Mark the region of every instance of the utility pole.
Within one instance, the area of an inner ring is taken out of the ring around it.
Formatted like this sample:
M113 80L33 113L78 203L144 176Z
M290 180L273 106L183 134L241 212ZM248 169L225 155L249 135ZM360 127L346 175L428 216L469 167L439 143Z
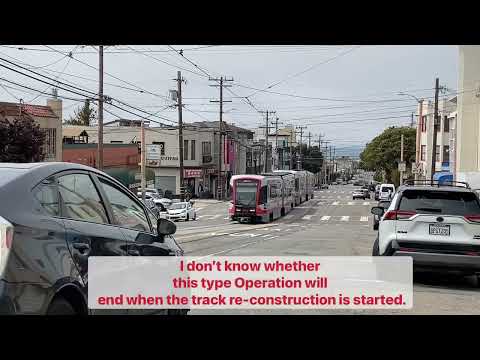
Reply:
M268 110L264 111L259 111L261 112L259 113L266 114L265 125L266 126L259 126L259 128L261 128L265 129L265 157L264 172L268 172L268 146L269 126L269 114L276 114L276 111L273 111Z
M210 102L219 102L219 135L218 168L218 179L217 190L218 188L217 195L219 200L223 200L223 189L224 187L222 175L222 148L224 145L222 139L222 135L224 135L223 124L223 103L232 101L223 100L223 88L232 86L230 85L225 85L224 82L227 81L233 81L233 78L227 79L222 76L220 79L216 78L209 78L210 81L214 81L219 83L219 85L209 85L215 87L219 87L220 93L219 100L210 100Z
M276 157L277 159L276 170L279 170L279 165L278 167L279 159L278 142L278 125L283 123L281 122L279 122L279 118L277 116L276 119L273 123L272 121L272 125L275 125L275 147L277 155ZM282 152L282 163L283 161L283 150Z
M99 88L98 111L98 142L97 169L103 170L103 100L104 102L103 95L103 47L101 44L99 47Z
M411 122L410 127L413 128L414 126L414 114L412 111L411 116Z
M401 137L401 162L403 165L404 157L404 135L402 132ZM403 178L404 172L402 171L404 170L400 171L400 185L403 185Z
M146 170L146 161L145 150L146 146L145 141L145 132L144 121L142 118L141 123L141 138L140 136L141 142L141 186L142 200L145 204L145 195L146 181L145 177L146 173L145 168Z
M439 84L439 78L436 78L435 87L435 95L434 112L433 133L432 151L431 176L431 181L433 182L435 172L436 168L436 153L437 141L438 119L438 106Z
M295 128L300 130L300 131L295 133L300 133L300 144L299 149L300 153L298 158L297 161L297 170L301 170L302 168L301 163L302 165L302 152L303 134L303 129L305 129L308 127L304 126L298 126Z
M178 117L179 137L178 135L179 143L179 156L180 178L180 192L181 200L184 201L184 159L183 136L183 128L182 109L183 105L182 104L182 82L185 82L181 75L181 71L177 71L177 97Z
M308 139L308 147L310 150L311 146L311 136L312 138L311 132L309 132Z

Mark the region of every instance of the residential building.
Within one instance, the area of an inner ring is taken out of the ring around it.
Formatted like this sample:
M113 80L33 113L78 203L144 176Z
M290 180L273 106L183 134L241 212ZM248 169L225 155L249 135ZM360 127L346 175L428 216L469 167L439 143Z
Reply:
M218 157L219 151L218 122L198 122L184 124L183 134L184 162L184 185L193 195L200 196L204 193L210 193L213 197L217 196L218 186ZM168 190L175 194L180 194L180 177L178 131L178 127L145 127L146 165L154 174L154 188ZM230 124L225 124L227 136L222 146L222 171L224 175L224 184L228 184L229 177L234 174L247 173L247 149L253 137L253 133L249 130L243 129ZM104 126L104 144L135 144L140 149L141 129L135 125L129 126L121 126L112 122L113 126ZM64 141L72 143L84 142L96 145L98 137L98 127L65 126L64 130L66 136ZM229 188L224 185L225 190Z
M455 142L454 135L452 128L455 124L455 114L457 106L457 96L450 98L440 98L438 104L438 112L439 124L436 136L436 149L432 149L433 145L434 119L434 101L421 101L418 106L417 117L421 110L422 116L419 120L417 129L420 133L418 137L419 143L418 147L419 153L418 163L420 164L419 169L418 179L431 179L432 175L432 157L435 156L435 168L434 179L437 180L441 177L452 177L451 168L452 150L451 145Z
M292 126L288 126L284 128L278 129L278 133L275 133L275 128L269 128L268 141L269 149L268 154L269 156L267 160L267 168L278 170L281 169L290 169L290 155L291 157L290 147L294 148L297 146L296 139L295 128ZM258 143L264 146L265 142L265 135L266 131L265 127L255 129L254 134L254 140ZM296 164L293 164L293 169L296 169ZM265 148L262 149L265 153Z
M0 118L11 121L20 115L29 117L35 121L38 124L45 135L45 140L43 148L44 156L44 161L62 161L62 100L55 98L47 99L47 106L18 103L0 102Z
M480 46L459 46L459 67L458 90L458 104L456 130L456 151L455 174L455 181L467 181L473 188L480 188Z

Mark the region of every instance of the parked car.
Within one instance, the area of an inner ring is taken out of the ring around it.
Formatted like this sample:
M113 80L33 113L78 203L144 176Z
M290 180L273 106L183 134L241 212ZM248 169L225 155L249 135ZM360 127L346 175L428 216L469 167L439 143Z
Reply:
M361 199L365 200L365 193L362 189L358 189L353 191L352 196L353 200L361 198Z
M160 198L161 196L159 190L152 188L148 188L146 189L145 190L145 194L151 196L149 197ZM138 191L137 194L138 197L140 197L142 196L142 192L140 191Z
M118 181L97 169L73 163L47 162L43 163L14 164L0 163L0 314L95 314L99 312L87 308L88 256L183 256L183 251L172 236L176 230L176 225L165 219L158 219L134 194ZM179 313L172 310L167 313Z
M377 186L376 184L374 198L376 201L380 201L379 200L380 184L378 184Z
M375 215L383 216L382 220L379 225L378 234L373 246L372 256L409 256L413 258L414 269L424 268L431 269L446 269L459 271L466 275L480 274L480 204L478 196L467 186L423 185L402 186L395 195L389 208L384 214L385 209L381 207L375 207L370 211Z
M378 202L377 207L381 207L385 209L385 212L387 208L388 209L391 203L392 202L387 200L383 200ZM373 218L373 230L378 230L378 226L381 219L381 216L377 215L374 215Z
M395 192L395 188L394 184L382 184L380 185L379 196L379 200L391 200Z
M332 182L332 185L338 185L338 183L336 182Z
M196 209L192 206L191 202L176 202L171 205L167 210L168 214L167 215L168 219L175 221L180 220L188 221L191 219L196 221Z
M323 189L327 189L330 187L326 184L322 184L320 188Z
M366 188L364 188L362 189L365 195L365 198L370 199L371 199L371 197L370 192L368 188L364 189Z

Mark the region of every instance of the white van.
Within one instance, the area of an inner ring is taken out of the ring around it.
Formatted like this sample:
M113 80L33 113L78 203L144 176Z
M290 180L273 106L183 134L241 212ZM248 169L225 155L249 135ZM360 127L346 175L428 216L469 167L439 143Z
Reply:
M395 192L395 188L394 184L381 184L380 186L379 197L379 201L386 200L390 200L392 199Z

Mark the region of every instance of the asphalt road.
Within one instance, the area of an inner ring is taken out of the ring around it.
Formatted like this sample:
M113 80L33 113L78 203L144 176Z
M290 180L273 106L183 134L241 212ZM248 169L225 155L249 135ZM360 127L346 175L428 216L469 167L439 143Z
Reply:
M316 191L313 199L297 207L286 216L268 224L240 224L228 220L228 202L209 204L196 202L198 220L194 221L177 223L178 228L176 238L189 256L260 256L264 255L277 256L369 256L376 236L372 223L371 207L376 203L373 199L367 200L352 200L351 194L354 188L352 185L331 186L328 190ZM313 310L309 311L277 310L262 311L256 310L193 310L190 314L364 314L480 314L480 292L475 279L441 274L424 273L414 279L414 308L410 310L385 311L375 310L356 311L334 310Z

